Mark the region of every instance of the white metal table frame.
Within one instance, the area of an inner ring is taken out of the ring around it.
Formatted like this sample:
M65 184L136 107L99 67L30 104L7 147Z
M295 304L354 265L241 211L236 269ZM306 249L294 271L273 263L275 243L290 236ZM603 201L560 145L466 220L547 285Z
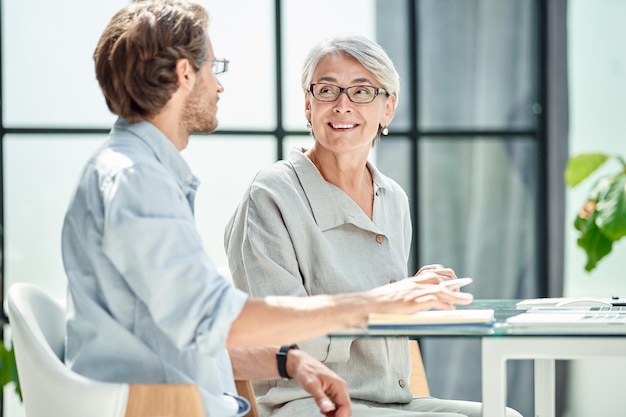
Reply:
M622 336L593 335L585 336L554 335L536 336L504 336L489 336L481 338L482 354L482 387L483 417L503 417L506 405L507 389L506 365L508 360L534 360L534 395L535 417L555 417L555 360L572 360L588 358L626 357L626 335Z

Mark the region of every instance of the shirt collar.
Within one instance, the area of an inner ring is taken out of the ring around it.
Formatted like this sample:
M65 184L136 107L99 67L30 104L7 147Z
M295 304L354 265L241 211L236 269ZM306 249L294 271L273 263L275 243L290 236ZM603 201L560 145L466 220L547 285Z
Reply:
M168 171L176 178L180 185L186 189L190 187L195 190L199 186L199 181L196 176L192 173L191 169L186 161L172 142L155 126L149 122L145 121L141 121L136 123L129 123L122 118L118 118L114 125L113 129L121 130L125 130L132 134L144 143L145 145Z
M353 224L360 228L376 233L380 233L379 229L344 191L324 179L313 163L304 153L305 149L295 148L290 153L288 158L307 196L315 221L323 232L347 223ZM388 180L368 161L367 166L372 174L375 193L382 194L388 187Z

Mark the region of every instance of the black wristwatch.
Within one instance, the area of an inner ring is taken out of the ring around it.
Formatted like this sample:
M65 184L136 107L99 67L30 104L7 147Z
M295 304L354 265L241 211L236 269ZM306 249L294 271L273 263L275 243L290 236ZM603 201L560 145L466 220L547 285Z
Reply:
M281 346L279 350L276 355L277 360L277 364L279 375L285 380L291 379L286 370L286 366L287 354L289 350L294 349L300 349L295 343L291 345L287 345Z

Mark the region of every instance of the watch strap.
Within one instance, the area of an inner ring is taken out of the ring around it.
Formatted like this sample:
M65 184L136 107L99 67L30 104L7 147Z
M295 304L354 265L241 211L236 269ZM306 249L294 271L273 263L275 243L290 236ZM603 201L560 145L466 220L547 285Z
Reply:
M279 350L276 355L277 361L278 372L281 377L286 380L291 379L287 372L286 367L287 355L289 350L294 349L300 349L296 344L287 345L281 346Z

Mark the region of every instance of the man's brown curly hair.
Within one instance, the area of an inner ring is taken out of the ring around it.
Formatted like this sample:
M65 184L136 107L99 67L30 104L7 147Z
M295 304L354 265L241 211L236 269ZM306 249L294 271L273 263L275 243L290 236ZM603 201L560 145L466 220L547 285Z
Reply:
M178 87L175 67L178 59L188 59L196 71L208 58L208 14L202 6L183 0L156 0L132 3L114 15L102 35L94 53L96 76L111 112L131 122L136 122L158 113L164 107Z

